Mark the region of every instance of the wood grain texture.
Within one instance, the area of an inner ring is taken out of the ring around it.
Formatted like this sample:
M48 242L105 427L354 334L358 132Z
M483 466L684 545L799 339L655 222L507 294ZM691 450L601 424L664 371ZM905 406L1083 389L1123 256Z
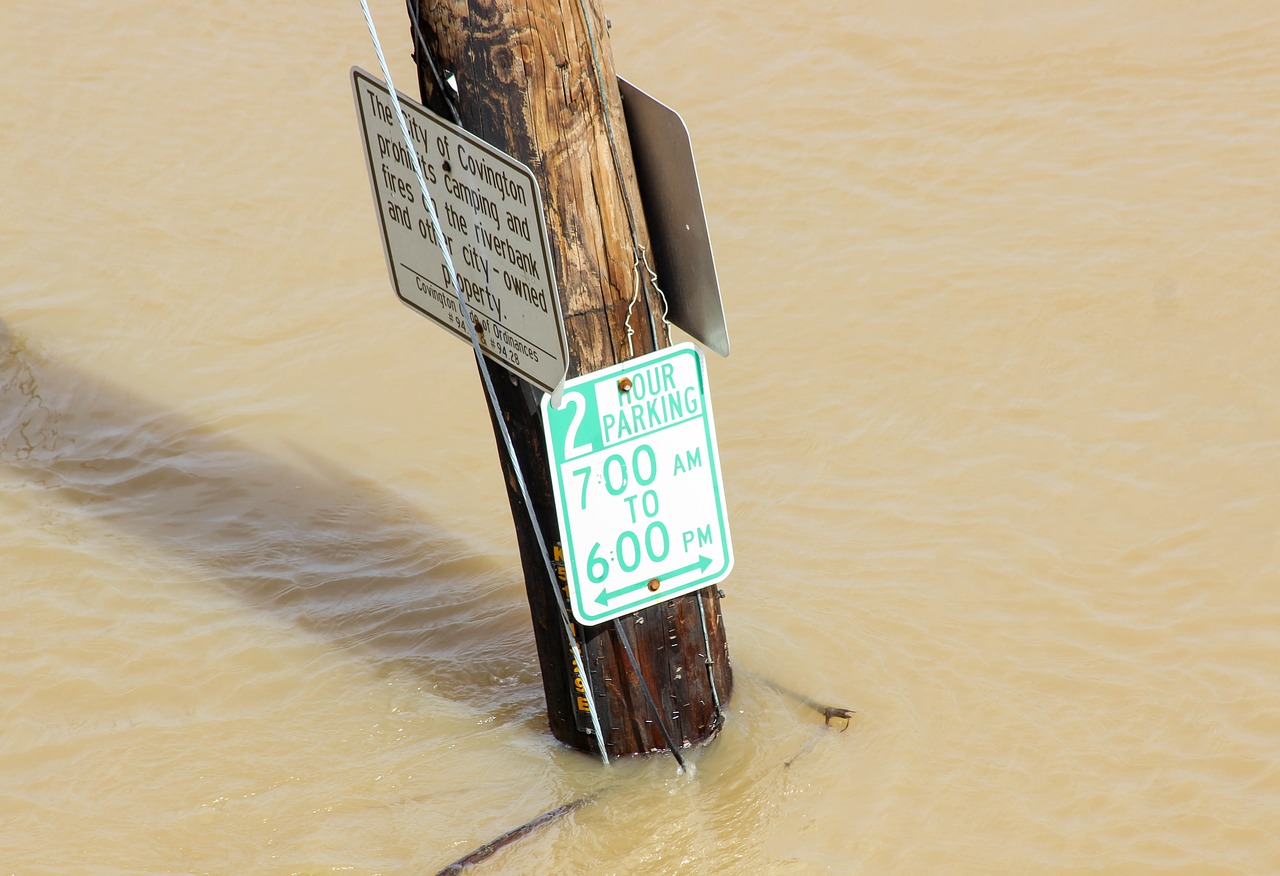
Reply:
M421 0L418 18L435 62L456 76L461 125L532 167L541 188L569 347L569 377L588 373L629 358L626 311L638 294L631 321L635 356L654 350L654 318L660 326L661 305L636 286L633 237L647 248L648 239L604 18L599 3L565 0ZM708 588L622 618L621 627L632 640L644 679L637 677L611 624L577 630L595 692L611 757L665 749L664 739L639 685L647 683L678 746L713 739L721 725L710 678L726 707L732 688L732 677L717 590ZM571 662L555 600L514 475L498 440L520 550L552 731L559 740L584 751L596 750L595 740L580 728ZM488 364L547 545L559 541L547 453L538 412L528 388L499 368ZM422 57L417 58L423 102L441 112L445 106ZM705 608L709 636L705 637L697 601ZM591 44L593 35L601 69L597 77ZM617 161L610 142L606 111L613 129ZM583 5L591 17L589 34Z

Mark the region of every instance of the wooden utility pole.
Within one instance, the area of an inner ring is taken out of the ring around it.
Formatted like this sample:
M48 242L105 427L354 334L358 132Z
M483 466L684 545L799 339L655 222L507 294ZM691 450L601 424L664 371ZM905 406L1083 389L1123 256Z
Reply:
M649 242L609 45L607 25L598 2L589 0L409 0L423 103L534 169L542 194L569 346L569 377L586 374L629 358L627 314L634 297L631 344L636 356L668 344L659 300L635 266L635 242L647 249ZM515 524L552 729L556 738L583 751L598 751L581 687L593 690L609 758L666 749L664 728L677 747L710 741L719 730L733 685L717 588L710 587L595 627L571 624L584 656L588 685L579 683L554 592L561 582L551 582L492 411ZM547 453L535 391L486 360L545 541L558 554L559 537ZM625 647L630 643L641 671L636 674Z

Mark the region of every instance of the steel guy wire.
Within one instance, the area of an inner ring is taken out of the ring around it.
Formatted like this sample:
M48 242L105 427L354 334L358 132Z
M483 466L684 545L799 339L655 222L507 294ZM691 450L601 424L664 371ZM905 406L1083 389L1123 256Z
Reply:
M595 731L595 741L605 766L609 766L609 754L604 742L604 734L600 727L600 718L596 710L585 661L574 637L558 581L541 527L525 481L525 475L516 456L516 446L512 442L498 397L484 359L484 352L480 350L480 339L476 337L475 327L471 319L471 310L462 291L462 285L458 280L457 270L453 268L453 256L449 253L448 246L441 246L440 252L444 257L444 265L447 270L462 313L462 320L467 326L467 337L471 337L471 348L480 367L480 376L484 381L484 386L495 415L493 419L498 425L516 481L520 486L520 496L525 502L525 509L529 514L529 518L547 574L548 583L556 595L556 603L570 650L577 663L591 717L591 725ZM378 29L374 25L374 16L369 11L367 0L360 0L360 5L365 14L365 23L369 25L369 35L374 43L374 49L387 84L398 124L413 165L413 173L417 178L436 239L444 241L444 232L440 225L440 218L435 212L435 205L426 186L426 178L413 144L399 99L381 42L378 37Z

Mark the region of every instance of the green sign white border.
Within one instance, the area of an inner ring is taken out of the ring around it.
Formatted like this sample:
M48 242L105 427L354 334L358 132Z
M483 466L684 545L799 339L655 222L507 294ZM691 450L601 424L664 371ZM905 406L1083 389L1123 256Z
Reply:
M577 576L575 545L564 498L566 494L565 469L581 456L568 460L563 452L565 435L553 435L549 409L552 403L552 396L544 396L542 402L543 429L547 443L552 485L561 540L566 584L574 617L584 625L593 626L716 584L727 578L732 571L735 561L724 493L721 466L704 355L693 343L682 343L587 374L567 380L562 392L590 390L602 382L615 383L622 377L680 356L690 356L695 360L702 406L702 435L705 439L711 480L713 485L718 531L723 549L723 565L716 561L703 568L705 573L654 593L639 584L647 580L637 572L637 582L623 588L640 594L636 599L593 612ZM654 434L650 432L609 446L618 447Z

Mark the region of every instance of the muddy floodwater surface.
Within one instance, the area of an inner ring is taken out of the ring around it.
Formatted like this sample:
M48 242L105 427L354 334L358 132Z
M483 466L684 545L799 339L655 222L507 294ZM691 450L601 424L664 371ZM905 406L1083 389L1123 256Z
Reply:
M538 814L590 795L589 801L474 867L477 874L1280 873L1280 384L1280 11L1273 2L791 3L608 2L617 72L682 113L692 135L734 352L707 358L736 559L723 606L737 684L721 738L690 753L691 776L663 757L604 766L550 737L504 485L474 363L465 345L397 302L388 282L352 100L350 66L378 69L358 4L54 2L0 6L3 205L0 220L0 872L18 874L429 874ZM381 0L372 6L401 88L414 82L405 7ZM782 688L857 713L833 727Z

